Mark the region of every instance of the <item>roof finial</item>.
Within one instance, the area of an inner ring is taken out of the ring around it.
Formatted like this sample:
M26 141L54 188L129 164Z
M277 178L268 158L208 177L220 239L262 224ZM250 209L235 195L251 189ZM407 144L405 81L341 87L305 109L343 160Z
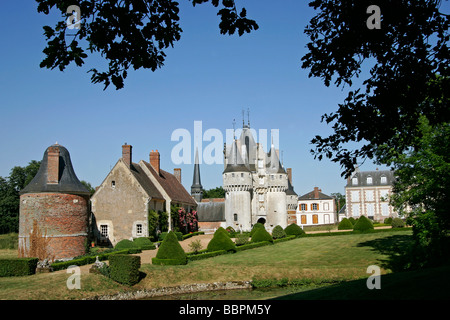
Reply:
M233 125L233 140L235 140L235 126L236 122L234 118L232 123Z
M245 125L245 112L243 108L242 110L242 125L243 129Z
M248 122L248 126L250 129L250 118L249 114L250 112L248 107L247 109Z

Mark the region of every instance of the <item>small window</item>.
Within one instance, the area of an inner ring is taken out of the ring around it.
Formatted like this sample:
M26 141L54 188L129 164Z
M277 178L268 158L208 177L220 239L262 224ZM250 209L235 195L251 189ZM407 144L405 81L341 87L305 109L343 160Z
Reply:
M317 203L313 203L312 206L312 210L318 210L318 204Z
M306 211L307 209L306 204L302 203L300 206L300 210L302 211Z
M264 177L260 177L259 180L259 184L264 184Z
M241 177L243 178L244 177L244 173L241 173Z
M235 177L235 175L236 174L232 173L232 177Z
M329 203L324 203L324 209L322 210L328 211L329 209Z
M136 235L142 235L143 227L142 229L142 224L136 224Z
M367 183L368 185L372 185L373 181L372 183L372 178L373 177L369 176L367 178Z
M259 194L259 201L263 202L264 200L264 194Z
M115 188L116 184L114 180L112 181L111 182L111 187L114 188Z
M102 237L106 237L107 239L108 235L108 225L100 225L100 233Z
M274 180L274 175L271 175L271 180Z
M238 220L238 215L236 213L232 216L234 216L234 221L237 222Z
M352 183L353 185L357 185L358 183L358 179L359 178L356 177L352 178Z
M263 160L258 160L258 168L263 168Z
M387 179L386 176L381 176L381 184L386 184L387 183Z

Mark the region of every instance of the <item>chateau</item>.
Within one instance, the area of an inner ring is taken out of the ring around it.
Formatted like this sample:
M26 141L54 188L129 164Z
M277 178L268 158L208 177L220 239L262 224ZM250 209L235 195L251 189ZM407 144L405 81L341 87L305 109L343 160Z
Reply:
M296 221L297 195L294 191L291 182L291 169L286 171L280 163L279 152L272 144L268 154L263 149L262 144L256 143L249 125L244 125L239 138L234 138L232 144L224 146L224 156L223 187L226 193L224 201L207 202L199 203L198 211L200 223L213 220L221 225L230 226L237 230L250 231L253 225L258 222L264 223L267 230L271 231L275 226L279 225L284 228L289 224ZM193 190L197 190L198 186L195 182L200 181L194 174L200 170L194 169ZM220 218L215 214L208 218L208 212L222 214Z

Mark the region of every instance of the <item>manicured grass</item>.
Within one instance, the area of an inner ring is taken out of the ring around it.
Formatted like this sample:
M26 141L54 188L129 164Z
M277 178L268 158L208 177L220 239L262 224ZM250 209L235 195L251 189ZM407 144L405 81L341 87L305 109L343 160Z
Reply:
M406 243L411 235L411 231L394 231L385 233L351 234L317 237L306 237L231 254L224 255L202 260L190 262L186 265L172 266L164 266L148 264L143 264L140 269L146 276L136 285L131 288L136 290L195 283L248 280L257 279L306 279L311 283L322 283L354 280L369 277L366 272L369 265L380 265L383 274L390 272L389 268L398 250L402 248L396 243ZM130 290L125 286L119 285L110 279L94 274L82 274L81 283L81 290L68 290L65 283L70 275L61 271L53 273L36 275L24 277L0 278L0 299L78 299L95 295L110 294L123 290Z

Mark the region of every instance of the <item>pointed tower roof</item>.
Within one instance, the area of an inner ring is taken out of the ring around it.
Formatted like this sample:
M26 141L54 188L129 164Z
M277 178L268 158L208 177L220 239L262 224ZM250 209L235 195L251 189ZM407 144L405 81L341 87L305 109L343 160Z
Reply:
M194 167L193 182L191 188L202 188L201 180L200 175L199 158L198 153L198 149L196 149L195 162Z
M36 175L24 189L20 191L20 194L31 193L62 193L84 195L88 195L90 194L84 185L80 182L75 173L71 161L70 154L66 148L56 143L46 149L39 169ZM49 160L49 153L51 159Z
M268 173L286 173L280 162L280 160L278 156L275 148L273 144L272 144L269 152L267 156L269 157L266 167Z
M228 162L226 167L223 173L234 172L250 172L250 171L245 164L241 156L239 150L238 152L237 142L238 141L234 140L229 154L228 157Z

